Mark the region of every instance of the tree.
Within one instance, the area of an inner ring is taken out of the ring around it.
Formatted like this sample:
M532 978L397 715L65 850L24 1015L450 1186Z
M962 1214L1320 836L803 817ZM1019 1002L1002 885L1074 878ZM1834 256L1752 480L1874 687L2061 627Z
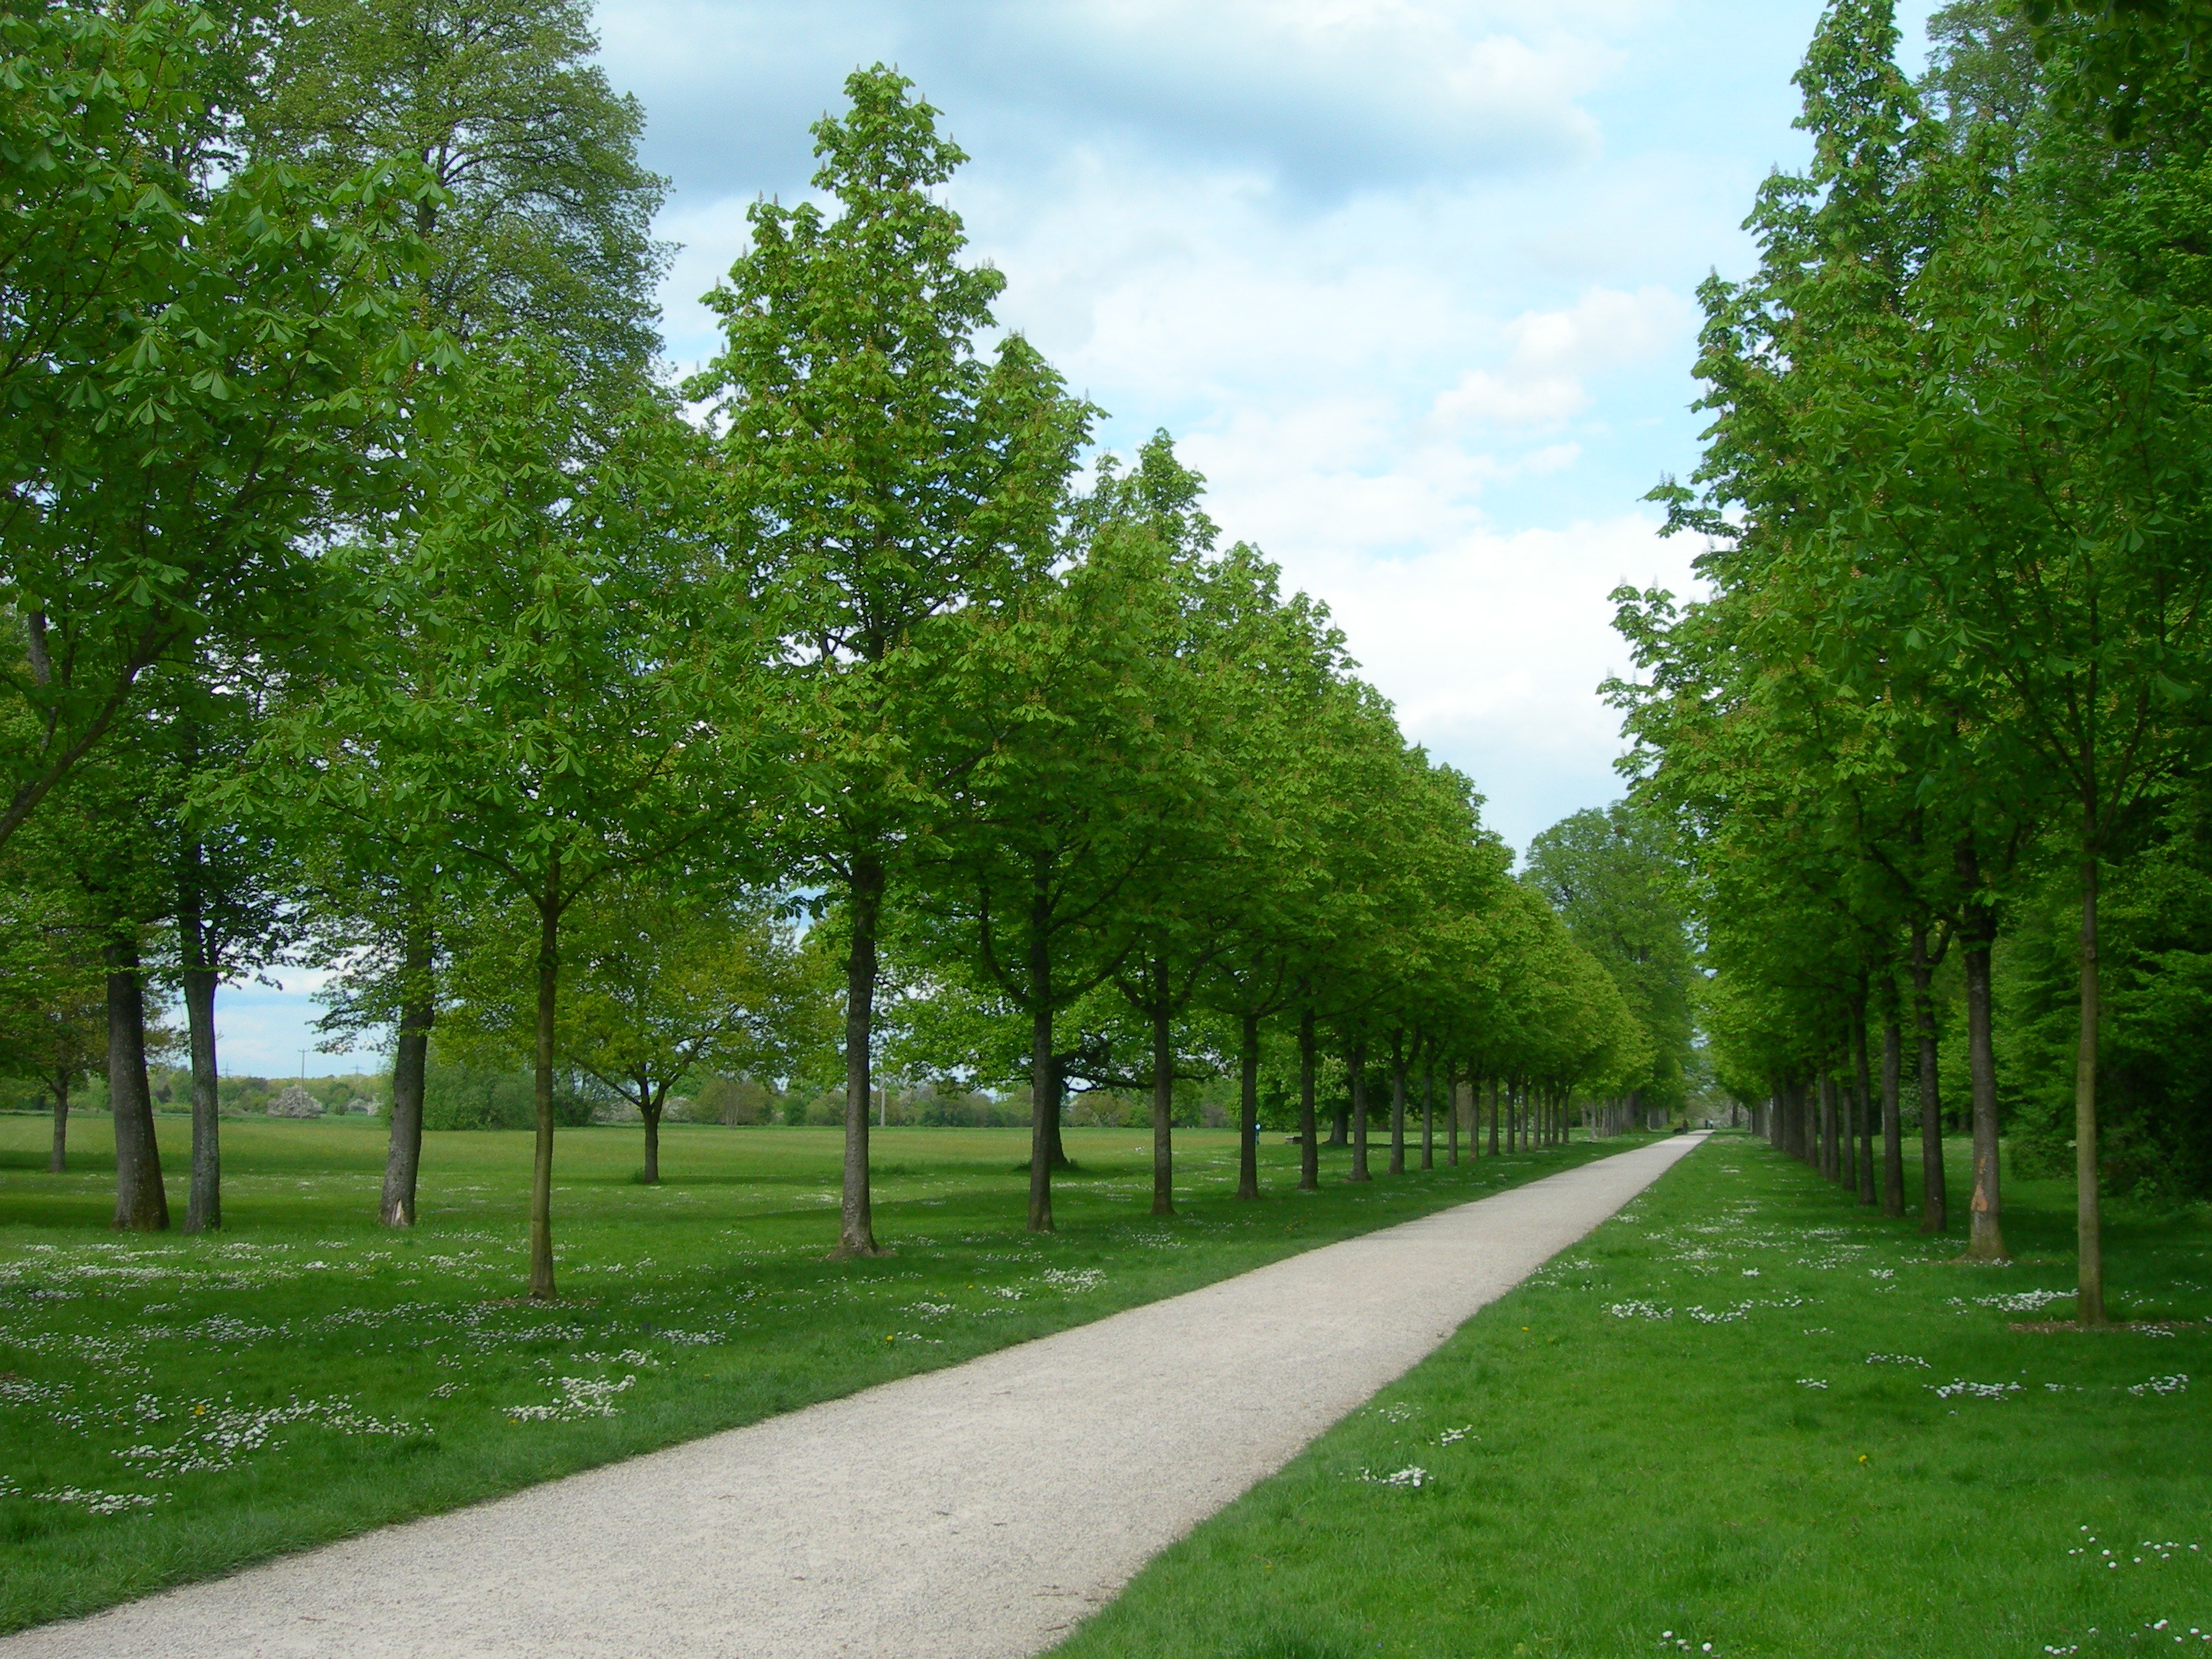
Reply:
M555 1051L564 1064L591 1077L638 1110L644 1125L646 1183L659 1182L659 1126L672 1089L717 1072L774 1077L795 1075L828 1041L834 1006L821 952L800 943L781 918L781 904L762 892L719 890L696 871L616 873L582 899L563 921L562 980L555 1015ZM484 918L454 976L457 1000L444 1025L462 1041L489 1042L504 1053L526 1054L535 1036L535 998L523 993L538 930L534 908Z
M838 203L838 215L763 200L748 211L754 243L708 301L722 316L727 349L686 388L694 399L712 399L723 428L721 453L779 585L799 716L797 788L781 828L799 878L836 896L848 927L845 1157L838 1250L874 1255L867 1178L869 1066L882 910L899 856L940 809L944 785L910 737L920 706L939 695L928 624L963 608L1002 604L1044 567L1089 412L1017 334L987 362L973 347L1005 280L993 267L963 265L961 221L930 195L965 159L904 78L879 65L848 77L848 112L816 124L817 187Z
M97 957L87 949L81 924L69 913L67 896L32 884L17 871L18 880L0 890L0 1072L33 1078L52 1097L53 1115L49 1172L64 1172L70 1095L105 1060L104 993Z
M384 156L410 157L435 187L412 204L411 226L426 255L408 290L460 343L495 344L526 337L552 349L583 379L629 376L649 368L659 350L655 290L672 252L650 234L667 185L636 159L646 117L635 96L613 94L599 64L589 6L576 0L303 0L275 37L268 91L245 114L254 149L336 181Z
M408 168L373 159L343 179L323 182L230 150L240 65L266 42L191 4L110 9L68 5L10 10L0 23L14 85L0 119L0 307L9 318L0 374L9 416L0 427L0 609L20 632L0 671L21 739L0 753L0 846L131 712L143 676L213 636L237 648L314 628L323 612L313 541L379 497L392 466L390 435L405 381L425 351L391 284L417 253L401 216L432 187Z
M307 0L276 40L269 94L246 112L253 147L318 179L334 179L381 153L412 157L435 187L416 199L408 220L421 257L397 276L402 302L475 351L548 350L598 399L617 404L658 352L655 289L669 253L649 233L666 185L637 161L644 115L635 99L613 94L597 64L587 9L564 0L391 5L376 0ZM404 821L387 810L395 796L368 775L351 793L387 803L374 815L314 810L295 798L292 843L319 872L318 927L349 965L329 1028L349 1034L388 1029L393 1046L393 1105L380 1214L386 1225L412 1225L428 1052L449 947L438 924L461 872L444 846L436 817ZM436 663L408 617L386 615L365 623L326 678L299 688L306 702L328 678L411 677L426 688L436 679ZM365 542L400 558L442 510L435 471L416 464L402 470L404 498ZM343 763L373 775L378 755L362 749ZM280 767L262 781L272 791L288 782ZM403 459L423 459L411 442Z
M1638 1109L1644 1097L1671 1110L1682 1103L1693 1030L1690 991L1693 966L1687 924L1675 897L1679 875L1662 839L1663 830L1622 803L1605 811L1585 810L1543 831L1531 843L1522 879L1534 885L1558 911L1571 937L1607 969L1652 1041L1656 1061L1652 1078L1630 1086Z
M373 747L375 772L325 763L308 787L336 806L438 823L453 857L489 891L530 906L538 920L533 1032L537 1133L532 1183L531 1295L553 1296L550 1200L554 1139L553 1083L562 925L571 907L607 879L708 854L744 858L760 748L760 627L750 570L731 560L698 438L661 392L635 386L620 403L586 395L548 355L476 364L433 412L433 471L443 481L436 510L402 548L363 550L382 611L410 619L431 672L335 685L313 710L302 734L328 757Z

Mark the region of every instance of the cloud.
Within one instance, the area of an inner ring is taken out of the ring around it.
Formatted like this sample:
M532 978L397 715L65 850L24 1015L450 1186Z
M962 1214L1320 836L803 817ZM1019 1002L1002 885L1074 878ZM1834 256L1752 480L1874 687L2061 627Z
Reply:
M1190 164L1257 170L1289 196L1322 201L1427 179L1568 165L1597 153L1599 128L1577 101L1618 65L1600 33L1662 9L1656 0L1419 3L1411 0L822 0L803 6L747 0L611 0L599 11L605 59L618 83L641 92L651 111L653 153L685 157L684 185L716 194L799 188L810 169L805 131L857 64L894 63L947 115L946 127L994 169L1020 171L1076 142L1121 142Z
M1634 367L1654 357L1663 347L1684 344L1698 313L1683 297L1662 288L1648 286L1633 294L1601 289L1588 293L1568 310L1523 312L1500 331L1511 348L1506 362L1500 369L1471 368L1435 400L1433 414L1445 424L1507 428L1555 426L1587 410L1592 400L1582 378L1586 374Z

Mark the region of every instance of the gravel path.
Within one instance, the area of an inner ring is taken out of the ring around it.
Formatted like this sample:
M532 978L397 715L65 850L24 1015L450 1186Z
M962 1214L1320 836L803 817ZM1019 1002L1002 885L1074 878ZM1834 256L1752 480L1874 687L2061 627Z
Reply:
M1449 1211L1303 1254L1213 1285L971 1361L514 1494L0 1641L0 1659L988 1659L1040 1653L1158 1552L1293 1456L1317 1434L1427 1355L1462 1322L1616 1211L1699 1142L1686 1135L1615 1155Z

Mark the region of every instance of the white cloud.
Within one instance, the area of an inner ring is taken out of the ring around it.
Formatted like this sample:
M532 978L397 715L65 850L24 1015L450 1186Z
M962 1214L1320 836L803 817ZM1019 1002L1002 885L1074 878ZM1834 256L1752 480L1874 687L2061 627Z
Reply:
M1322 199L1431 178L1571 164L1597 153L1599 129L1578 101L1618 67L1620 52L1603 37L1665 10L1660 0L935 0L925 8L903 0L608 0L598 12L606 60L619 83L640 91L652 112L654 150L687 154L693 179L714 189L796 189L807 173L805 131L856 64L885 60L915 78L968 149L1017 171L1084 136L1117 135L1157 152L1259 167L1291 195Z

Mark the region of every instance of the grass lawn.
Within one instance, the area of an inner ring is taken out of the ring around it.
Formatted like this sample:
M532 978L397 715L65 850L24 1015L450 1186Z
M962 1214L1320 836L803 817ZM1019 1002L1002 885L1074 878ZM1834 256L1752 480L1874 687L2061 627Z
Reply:
M1294 1194L1296 1148L1267 1138L1260 1203L1237 1203L1233 1133L1179 1133L1179 1217L1151 1218L1148 1132L1071 1129L1068 1148L1082 1170L1056 1183L1056 1236L1024 1232L1027 1130L888 1129L874 1136L878 1234L896 1253L874 1261L833 1262L840 1140L836 1130L672 1126L663 1133L663 1185L638 1184L641 1133L633 1127L562 1130L554 1189L561 1303L522 1302L528 1135L489 1132L427 1136L419 1226L405 1234L374 1224L385 1133L368 1121L226 1121L224 1232L208 1237L112 1235L112 1147L104 1117L73 1122L70 1174L46 1175L46 1119L0 1115L0 1629L14 1629L731 1426L1051 1332L1638 1143L1630 1138L1346 1186L1344 1153L1327 1154L1321 1194ZM180 1216L190 1126L179 1116L158 1125L173 1212Z
M1206 1655L1222 1659L1716 1655L1724 1659L2033 1659L2212 1650L2212 1212L2153 1215L2118 1206L2106 1237L2116 1317L2200 1322L2179 1332L2087 1334L2014 1329L2071 1314L2071 1185L2010 1182L2004 1223L2015 1265L1972 1268L1952 1261L1956 1249L1857 1207L1808 1170L1744 1136L1722 1136L1686 1160L1612 1222L1464 1327L1441 1351L1158 1560L1055 1652L1058 1659Z

